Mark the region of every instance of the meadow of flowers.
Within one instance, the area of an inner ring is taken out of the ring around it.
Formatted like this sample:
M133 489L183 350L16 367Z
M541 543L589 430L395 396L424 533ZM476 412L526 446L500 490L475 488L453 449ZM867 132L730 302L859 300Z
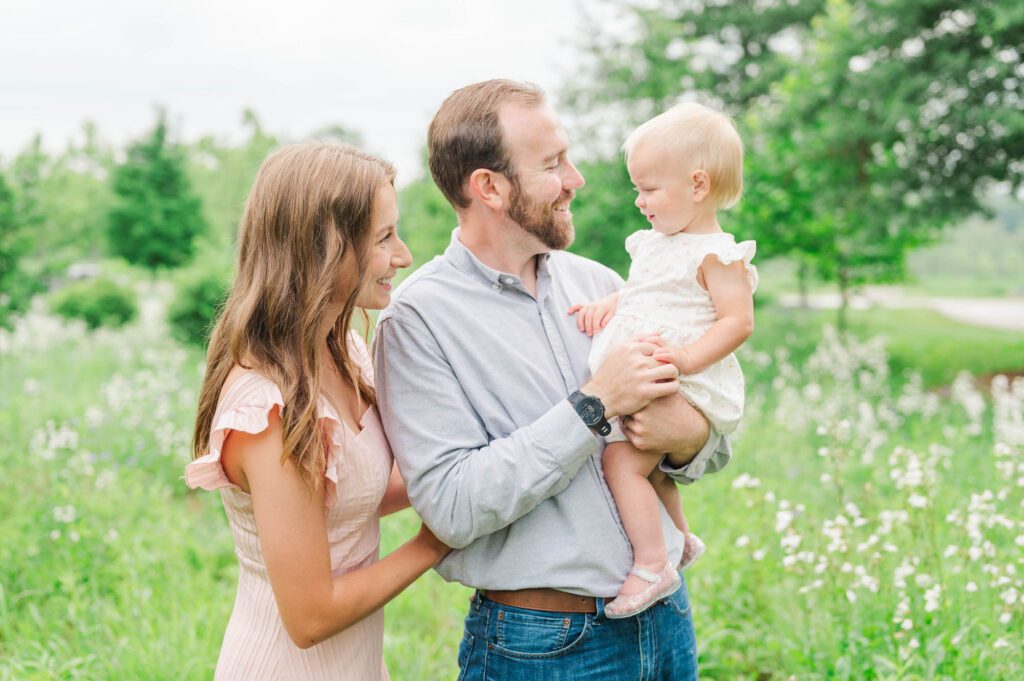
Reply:
M781 333L756 337L741 357L748 376L748 415L736 440L736 460L724 471L681 491L691 524L710 546L707 554L688 574L704 679L1024 679L1024 378L979 381L964 372L949 386L929 387L913 371L892 376L883 338L857 341L826 329L812 336ZM162 321L162 290L153 289L140 321L121 330L88 332L37 309L0 337L0 465L0 679L209 679L234 595L236 566L230 537L217 494L188 492L182 482L202 357L171 342ZM429 575L387 607L386 657L394 679L451 679L468 591ZM417 519L407 511L384 521L384 551L413 534ZM758 314L786 314L771 307Z

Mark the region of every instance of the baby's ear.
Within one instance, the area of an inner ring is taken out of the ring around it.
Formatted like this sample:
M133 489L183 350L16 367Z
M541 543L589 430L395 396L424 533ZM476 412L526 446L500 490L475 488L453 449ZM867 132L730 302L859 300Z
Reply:
M691 175L691 180L693 184L694 201L699 202L705 199L710 194L710 178L707 172L702 169L696 169Z

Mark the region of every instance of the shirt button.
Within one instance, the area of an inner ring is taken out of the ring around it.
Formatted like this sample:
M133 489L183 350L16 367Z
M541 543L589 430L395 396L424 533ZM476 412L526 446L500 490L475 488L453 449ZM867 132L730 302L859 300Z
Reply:
M515 279L512 277L506 276L501 278L501 282L506 285L512 285L515 283Z
M502 287L498 284L496 283L492 285L492 288L496 290L500 290L501 288Z

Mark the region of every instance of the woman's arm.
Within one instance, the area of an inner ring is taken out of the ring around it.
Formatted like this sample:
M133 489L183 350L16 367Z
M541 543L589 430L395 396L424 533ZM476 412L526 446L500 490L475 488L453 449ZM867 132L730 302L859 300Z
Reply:
M398 468L397 463L393 463L392 469L388 484L381 505L381 515L386 516L409 507L410 503L404 481Z
M291 458L282 459L282 430L277 408L270 412L268 428L256 435L235 431L226 444L241 463L250 488L260 542L265 558L271 584L285 629L297 646L307 648L349 627L381 607L442 558L448 550L424 525L418 535L377 563L333 578L325 520L323 487L310 494Z
M715 255L709 255L699 269L703 275L703 282L714 304L716 311L716 321L700 339L685 347L667 347L654 353L654 358L664 362L674 364L681 374L690 374L698 372L719 361L734 351L752 334L754 326L753 298L744 263L740 261L725 265Z

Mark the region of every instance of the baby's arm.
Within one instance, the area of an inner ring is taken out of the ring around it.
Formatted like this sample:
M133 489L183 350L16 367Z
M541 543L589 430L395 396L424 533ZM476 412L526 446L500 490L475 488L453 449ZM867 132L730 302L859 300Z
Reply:
M654 357L660 361L674 364L682 375L696 373L719 361L737 349L753 332L754 322L752 293L744 263L739 261L726 265L712 254L701 265L702 282L710 295L716 310L716 320L706 334L690 345L683 347L665 347L655 352Z
M591 336L605 327L615 313L620 294L616 292L594 302L586 304L576 304L570 307L568 311L570 315L577 314L577 322L579 330Z

